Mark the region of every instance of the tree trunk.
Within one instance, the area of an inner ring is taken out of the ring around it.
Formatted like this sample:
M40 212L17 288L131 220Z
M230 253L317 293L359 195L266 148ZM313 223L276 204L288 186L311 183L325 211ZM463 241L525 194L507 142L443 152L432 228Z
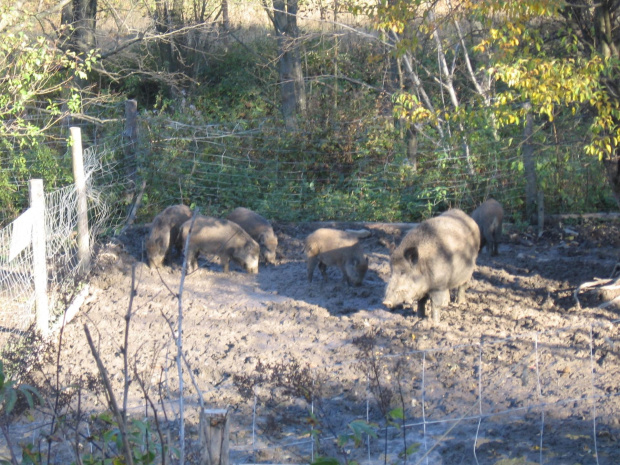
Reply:
M182 2L179 0L174 0L170 8L168 0L155 0L155 17L154 19L156 31L160 34L168 34L183 26L183 17ZM182 67L179 51L182 46L182 38L172 35L164 39L159 39L158 45L163 66L168 71L173 73L179 71Z
M168 33L170 29L170 14L166 0L155 0L155 16L154 20L157 33L162 34ZM158 46L162 63L165 69L172 71L172 69L176 67L174 63L174 55L171 41L167 39L166 40L158 39Z
M417 132L415 127L411 127L406 131L407 153L407 157L408 161L414 172L417 171L417 161L418 145L418 141Z
M227 40L228 34L230 30L230 24L229 9L228 0L221 0L222 22L222 28L225 35L225 40Z
M606 172L608 180L612 189L613 194L620 210L620 147L615 148L614 156L610 156L609 158L603 160L603 162Z
M526 123L524 131L524 139L522 151L522 155L524 167L526 184L526 221L533 223L537 217L537 210L536 206L537 198L537 180L536 169L531 138L533 134L533 117L531 109L531 105L528 101L525 105L527 111L526 118Z
M278 42L280 56L279 63L279 73L282 102L282 111L286 127L291 128L296 127L296 115L306 113L306 95L298 44L299 32L297 24L297 0L273 0L274 13L272 18Z
M64 6L61 13L61 22L65 31L65 44L67 48L78 54L85 54L92 50L96 47L95 31L96 27L97 0L74 0Z

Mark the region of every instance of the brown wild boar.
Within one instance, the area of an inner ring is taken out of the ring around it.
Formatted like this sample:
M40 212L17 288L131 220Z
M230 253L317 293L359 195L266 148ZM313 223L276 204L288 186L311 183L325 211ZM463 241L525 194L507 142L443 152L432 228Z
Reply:
M498 245L500 241L502 233L502 225L504 213L503 209L500 203L493 199L488 199L472 212L471 216L476 222L480 230L481 241L480 244L480 251L486 245L492 256L498 255Z
M418 316L425 317L425 305L430 297L431 303L431 314L433 322L438 322L440 318L440 309L449 303L451 289L457 289L457 302L461 302L468 283L472 275L480 246L480 236L478 227L473 219L459 209L451 209L441 215L425 221L407 233L397 248L393 250L390 258L391 268L391 275L385 294L384 305L389 308L418 301Z
M198 215L195 221L186 254L188 262L188 269L193 271L197 266L197 258L199 253L218 255L224 272L229 273L229 263L231 259L238 263L249 273L258 274L259 246L242 227L228 220ZM181 228L182 243L185 244L192 220L185 222Z
M228 220L238 224L255 240L257 241L260 247L261 254L266 262L272 264L276 264L276 251L278 243L277 238L269 221L253 211L243 207L238 207L227 216Z
M362 281L368 268L368 260L364 253L363 247L358 241L358 236L344 231L326 228L321 228L312 233L306 238L305 249L307 260L307 268L308 280L312 282L312 277L317 264L324 278L328 277L325 269L329 266L338 266L342 272L343 278L350 285L359 285Z
M165 209L154 218L152 222L146 244L147 259L149 267L158 267L163 265L165 259L170 253L174 246L179 251L183 250L180 241L180 228L183 223L191 218L192 214L191 210L185 204L169 206Z

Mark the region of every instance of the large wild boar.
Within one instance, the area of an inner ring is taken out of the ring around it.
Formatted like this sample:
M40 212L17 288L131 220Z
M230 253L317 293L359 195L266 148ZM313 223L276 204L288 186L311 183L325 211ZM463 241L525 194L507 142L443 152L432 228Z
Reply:
M480 251L486 245L492 256L498 255L498 246L502 233L502 225L504 213L503 209L500 203L492 198L483 203L472 212L471 216L476 222L480 230L481 241L480 244Z
M342 272L343 278L349 285L359 285L362 281L368 268L368 260L360 243L357 235L344 231L326 228L321 228L312 233L306 238L305 249L307 260L307 268L308 280L312 282L312 277L317 264L324 278L328 277L326 270L328 266L338 266Z
M176 247L179 251L183 249L180 240L180 228L183 223L191 218L192 214L191 210L186 205L174 205L166 208L153 219L146 243L147 258L149 267L157 267L162 266L165 259L170 253L173 247Z
M255 240L257 241L260 247L261 254L267 263L276 264L276 251L278 243L277 238L269 221L253 211L243 207L238 207L227 216L228 220L238 224Z
M229 273L229 263L231 259L238 263L249 273L258 273L259 245L241 226L228 220L198 215L195 220L186 254L188 262L188 269L192 270L197 267L197 258L199 253L218 255L224 272ZM191 220L184 222L181 228L181 236L184 245L191 225Z
M472 275L480 246L480 236L478 227L473 219L459 209L451 209L439 216L425 221L407 233L398 247L394 249L391 255L391 275L385 294L384 305L389 308L418 301L418 315L424 318L426 301L431 300L431 315L434 322L439 322L441 308L449 303L451 289L457 289L457 302L462 301L466 287Z

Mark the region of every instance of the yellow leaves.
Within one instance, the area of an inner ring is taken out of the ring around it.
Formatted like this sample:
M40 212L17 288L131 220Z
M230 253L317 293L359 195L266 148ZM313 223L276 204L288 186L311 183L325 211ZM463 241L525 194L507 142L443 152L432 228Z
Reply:
M395 103L393 111L395 117L406 120L413 124L420 122L425 122L430 120L434 117L433 113L426 108L420 103L415 95L403 92L394 97L394 103Z
M508 114L505 120L508 124L519 124L519 119L516 115L512 114Z

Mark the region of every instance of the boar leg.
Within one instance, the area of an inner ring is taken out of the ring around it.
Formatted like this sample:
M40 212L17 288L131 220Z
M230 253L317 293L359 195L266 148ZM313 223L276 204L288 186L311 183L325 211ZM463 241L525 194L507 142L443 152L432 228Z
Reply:
M308 281L312 283L312 279L314 271L319 261L319 260L317 256L311 256L313 257L308 257L307 262L307 269Z
M429 299L429 295L427 293L425 296L418 300L418 317L423 319L426 315L425 308L427 303Z
M191 272L192 271L194 271L197 267L197 260L198 252L193 249L190 245L187 251L186 250L187 256L187 270Z
M341 269L342 277L342 282L346 283L347 285L352 286L353 284L350 279L347 273L346 269L345 264L340 264L339 267L340 271Z
M327 280L328 278L327 271L327 264L326 266L323 262L319 261L318 266L323 278L323 280Z
M442 290L434 291L430 292L431 306L431 317L433 322L438 323L440 319L440 309L448 304L450 299L450 295L449 290L445 289L446 290Z
M465 301L465 292L468 287L467 283L465 283L457 288L455 303L459 304Z
M227 254L224 254L220 255L220 261L223 267L223 272L225 273L229 273L230 263L230 258Z

